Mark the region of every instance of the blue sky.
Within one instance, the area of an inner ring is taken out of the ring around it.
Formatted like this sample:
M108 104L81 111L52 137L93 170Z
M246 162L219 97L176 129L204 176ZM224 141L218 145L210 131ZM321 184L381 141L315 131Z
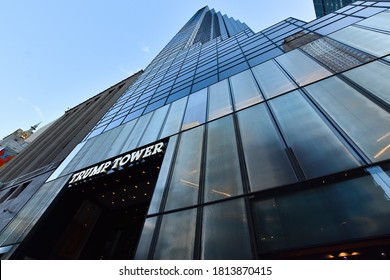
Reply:
M17 1L2 1L0 12L0 95L2 102L0 114L0 139L11 133L18 128L27 129L32 125L41 122L42 126L58 118L69 108L73 107L141 69L145 68L150 62L197 10L206 5L248 24L253 31L257 32L290 16L310 22L315 18L312 0L280 0L276 1L266 0L212 0L208 1L162 0L134 1L126 0L69 0L65 1L55 0L19 0Z

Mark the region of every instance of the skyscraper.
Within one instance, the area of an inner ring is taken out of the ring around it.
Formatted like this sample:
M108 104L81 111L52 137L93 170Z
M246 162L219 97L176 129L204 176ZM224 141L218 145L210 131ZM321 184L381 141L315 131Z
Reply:
M199 10L182 28L113 105L90 132L4 228L0 235L0 242L5 258L62 259L236 259L337 258L386 258L389 250L390 232L390 112L389 96L390 5L386 2L357 2L338 12L307 23L292 17L256 33L243 23L206 7Z
M352 0L313 0L314 7L317 18L319 18L342 8L356 1Z

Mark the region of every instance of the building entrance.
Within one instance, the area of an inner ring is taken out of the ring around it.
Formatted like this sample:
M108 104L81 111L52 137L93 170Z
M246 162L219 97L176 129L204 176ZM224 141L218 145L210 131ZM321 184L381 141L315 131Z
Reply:
M147 160L138 162L122 170L93 179L73 185L65 189L57 200L48 211L48 213L30 235L21 250L19 258L46 259L132 259L135 253L137 245L143 226L162 162L163 153L150 156Z

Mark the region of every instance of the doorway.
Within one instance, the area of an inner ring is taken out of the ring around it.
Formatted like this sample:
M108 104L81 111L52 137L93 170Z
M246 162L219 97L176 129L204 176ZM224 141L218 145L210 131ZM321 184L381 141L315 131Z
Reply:
M26 239L17 258L42 259L132 259L135 253L157 180L163 157L162 153L148 157L146 161L141 161L134 164L125 169L108 174L64 189L59 197L52 204L43 218Z

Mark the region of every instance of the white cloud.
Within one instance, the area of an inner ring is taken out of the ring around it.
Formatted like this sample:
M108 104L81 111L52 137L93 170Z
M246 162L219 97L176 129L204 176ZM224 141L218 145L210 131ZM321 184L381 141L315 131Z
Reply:
M130 71L127 69L121 66L119 66L119 70L124 73L128 75L131 75L132 74L131 71Z
M41 109L36 104L34 107L35 112L37 113L40 118L44 118L44 115Z
M149 51L150 51L148 46L144 46L141 50L142 52L149 53Z
M141 70L143 68L139 68L135 70L131 69L131 70L124 68L126 67L120 66L119 65L119 70L129 76L130 76Z
M24 98L19 96L18 98L17 96L17 100L20 102L25 102L28 100Z

